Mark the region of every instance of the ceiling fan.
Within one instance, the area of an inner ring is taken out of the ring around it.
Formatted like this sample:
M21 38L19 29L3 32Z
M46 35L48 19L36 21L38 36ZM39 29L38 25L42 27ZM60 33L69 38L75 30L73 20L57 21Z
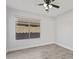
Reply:
M46 11L49 11L49 8L56 7L54 8L59 8L59 6L51 3L52 2L56 1L54 0L44 0L44 3L38 4L38 6L44 6Z

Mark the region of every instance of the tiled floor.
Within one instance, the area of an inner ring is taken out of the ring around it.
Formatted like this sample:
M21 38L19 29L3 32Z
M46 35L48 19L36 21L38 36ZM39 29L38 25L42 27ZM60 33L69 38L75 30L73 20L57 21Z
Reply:
M20 50L13 52L11 52L7 53L7 59L73 59L73 52L69 50L59 46L55 44L50 44L52 45L48 45L39 47L26 49Z

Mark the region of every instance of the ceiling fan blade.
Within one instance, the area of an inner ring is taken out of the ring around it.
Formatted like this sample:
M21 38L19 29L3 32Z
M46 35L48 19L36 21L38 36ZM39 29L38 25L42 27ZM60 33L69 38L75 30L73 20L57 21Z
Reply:
M40 3L42 4L37 4L40 6L44 5L44 3Z
M60 7L57 5L51 4L53 7L58 8Z

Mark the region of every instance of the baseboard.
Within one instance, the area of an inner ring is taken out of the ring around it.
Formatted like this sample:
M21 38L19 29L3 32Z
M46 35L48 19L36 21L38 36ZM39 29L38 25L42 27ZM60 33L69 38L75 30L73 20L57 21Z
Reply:
M73 51L73 48L71 48L67 46L57 42L47 42L49 43L39 44L27 47L22 47L18 48L10 49L7 50L7 53L10 52L23 49L36 47L47 45L52 44L56 44L63 47L72 51Z
M67 46L57 42L54 43L56 44L63 47L72 51L73 51L73 48L71 48Z
M27 47L23 47L11 49L7 49L6 53L7 51L7 53L10 52L23 49L36 47L41 46L52 44L54 43L52 42L47 42L49 43L39 44Z

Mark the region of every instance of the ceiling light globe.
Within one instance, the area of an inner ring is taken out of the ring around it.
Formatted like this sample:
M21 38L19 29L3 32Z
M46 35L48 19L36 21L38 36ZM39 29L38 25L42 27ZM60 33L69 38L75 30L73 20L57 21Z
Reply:
M47 4L44 4L44 7L47 7Z
M49 5L49 8L52 8L52 5Z
M45 9L48 9L48 7L45 7Z

